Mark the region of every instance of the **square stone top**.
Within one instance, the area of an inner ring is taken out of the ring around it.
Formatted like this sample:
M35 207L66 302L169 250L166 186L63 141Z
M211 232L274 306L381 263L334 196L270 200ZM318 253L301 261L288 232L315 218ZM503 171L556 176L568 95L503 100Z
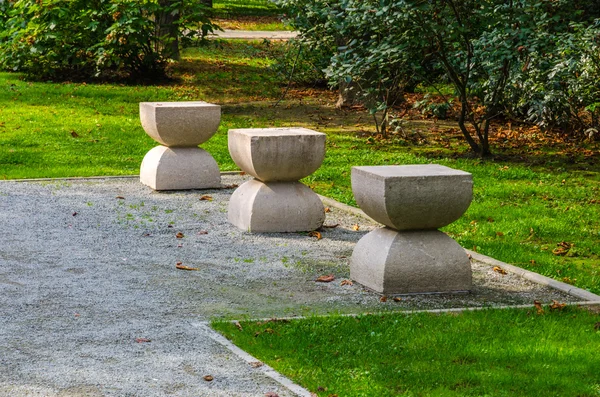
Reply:
M469 207L472 197L472 177L470 173L435 164L426 165L374 166L353 167L351 176L353 192L357 203L363 211L377 221L391 228L398 230L423 230L440 228L449 224L459 218Z
M139 104L141 124L148 135L160 144L170 147L194 147L210 139L216 132L220 123L221 115L221 106L200 101L184 101L182 102L143 102Z
M357 172L371 175L375 178L380 179L399 177L405 178L408 177L421 177L444 176L464 176L471 175L470 173L460 170L453 169L448 167L436 164L419 164L415 165L369 166L363 166L351 167Z
M140 106L145 106L153 108L208 108L206 107L220 108L220 106L215 104L208 103L203 101L183 101L179 102L140 102Z
M326 134L304 128L269 128L247 129L232 129L228 131L228 148L233 161L245 172L264 182L279 181L296 181L311 174L320 167L325 155L325 148Z
M231 131L235 131L235 133L251 137L263 137L278 136L282 137L287 136L325 136L325 134L305 128L299 127L283 127L279 128L253 128L241 129L229 130Z

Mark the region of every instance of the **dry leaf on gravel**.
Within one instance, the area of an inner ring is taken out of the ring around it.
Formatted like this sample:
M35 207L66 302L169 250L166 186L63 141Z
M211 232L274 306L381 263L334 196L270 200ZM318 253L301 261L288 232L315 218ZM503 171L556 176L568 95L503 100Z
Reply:
M380 298L380 302L387 302L387 297L385 296L381 296Z
M206 381L209 382L213 381L214 377L211 375L206 375L202 378Z
M120 196L116 196L116 199L124 200L125 198L126 197Z
M194 268L183 265L181 262L177 262L176 264L176 268L180 270L192 271L196 271L200 269L196 268Z
M176 235L176 238L180 239L184 238L184 234L182 232L178 232Z
M255 362L251 362L250 365L252 368L258 368L264 366L264 363L257 361Z
M338 222L337 224L329 225L324 225L321 227L326 228L335 228L339 226L340 225Z
M310 237L316 237L318 241L319 240L323 237L322 236L321 233L316 231L312 231L308 233L309 238Z
M324 210L325 213L330 213L331 211L332 210L328 207L325 207Z
M266 394L265 392L265 397L279 397L279 395L277 393L273 392L267 392Z
M537 311L537 315L538 314L540 315L544 313L544 310L540 301L536 300L534 301L534 305Z
M352 227L354 231L358 231L360 228L361 227L357 224L354 224Z
M211 201L213 200L212 196L208 195L204 195L200 197L199 200L204 201Z
M203 230L196 233L199 235L204 235L208 234L208 231L205 231Z
M398 302L402 301L402 298L398 297L394 297L393 300L394 302Z
M347 285L352 286L353 284L353 282L351 280L345 279L341 281L340 285L342 286Z
M328 283L333 281L335 280L335 276L332 274L328 275L323 275L318 277L315 281L318 282Z
M506 275L507 273L507 271L498 266L494 266L492 270L495 272L500 273L498 274Z
M151 340L146 338L137 338L135 339L136 343L147 343L151 342Z
M550 305L550 309L553 310L562 310L567 305L564 303L560 303L559 301L553 300L552 299L552 304Z

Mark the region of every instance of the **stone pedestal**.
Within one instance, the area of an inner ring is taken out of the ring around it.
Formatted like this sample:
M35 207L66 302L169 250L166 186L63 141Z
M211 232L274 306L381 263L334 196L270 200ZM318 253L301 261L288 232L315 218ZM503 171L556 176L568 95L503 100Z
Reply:
M312 231L322 226L325 217L323 204L313 191L298 180L311 174L320 167L325 155L325 134L303 128L269 128L265 129L234 129L228 131L228 143L231 156L234 161L241 169L256 178L241 185L231 197L228 210L228 220L237 227L248 232L287 232Z
M143 159L140 171L140 182L156 190L180 190L214 188L220 187L220 171L216 162L210 154L198 146L212 137L217 131L220 121L220 106L203 102L141 102L140 107L140 117L142 125L147 134L161 145L150 150Z
M438 165L409 165L405 166L386 166L352 167L352 188L357 203L365 213L387 227L372 231L358 242L351 257L350 274L352 279L378 292L387 294L429 293L468 291L472 284L470 261L460 245L437 229L447 225L459 218L469 207L472 197L472 174Z

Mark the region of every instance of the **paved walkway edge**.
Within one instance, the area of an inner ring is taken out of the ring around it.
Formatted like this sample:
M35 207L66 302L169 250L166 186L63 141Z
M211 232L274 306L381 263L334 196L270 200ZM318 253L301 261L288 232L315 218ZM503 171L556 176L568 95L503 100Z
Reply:
M566 293L572 296L588 301L600 301L600 296L583 289L575 287L569 284L562 282L553 279L539 274L495 259L470 250L464 250L474 259L492 266L498 266L505 270L516 274L530 281L550 287Z
M226 348L232 353L250 365L261 361L257 359L235 345L219 333L212 329L207 322L197 322L190 325L204 330L210 338L217 342ZM256 369L259 370L272 379L298 396L303 397L310 397L314 396L311 392L295 383L291 380L276 371L271 367L263 363L264 364Z
M577 298L593 302L600 302L600 296L583 289L575 287L569 284L562 282L553 279L525 269L503 262L467 249L464 250L474 259L491 266L498 266L505 270L516 274L530 281L553 288L566 293ZM360 209L353 207L324 196L319 196L324 205L333 207L342 210L347 211L375 222Z

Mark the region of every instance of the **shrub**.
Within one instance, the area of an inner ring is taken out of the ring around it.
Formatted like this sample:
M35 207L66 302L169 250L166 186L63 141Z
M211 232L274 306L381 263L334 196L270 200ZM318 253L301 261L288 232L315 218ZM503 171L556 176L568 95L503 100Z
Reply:
M0 24L4 24L0 38L0 63L4 68L25 73L31 78L73 80L93 77L110 78L164 78L166 64L178 55L177 49L180 41L185 41L196 35L202 37L213 28L201 3L190 0L90 0L18 0L10 2L0 0L4 6L9 5L4 18L0 17Z

